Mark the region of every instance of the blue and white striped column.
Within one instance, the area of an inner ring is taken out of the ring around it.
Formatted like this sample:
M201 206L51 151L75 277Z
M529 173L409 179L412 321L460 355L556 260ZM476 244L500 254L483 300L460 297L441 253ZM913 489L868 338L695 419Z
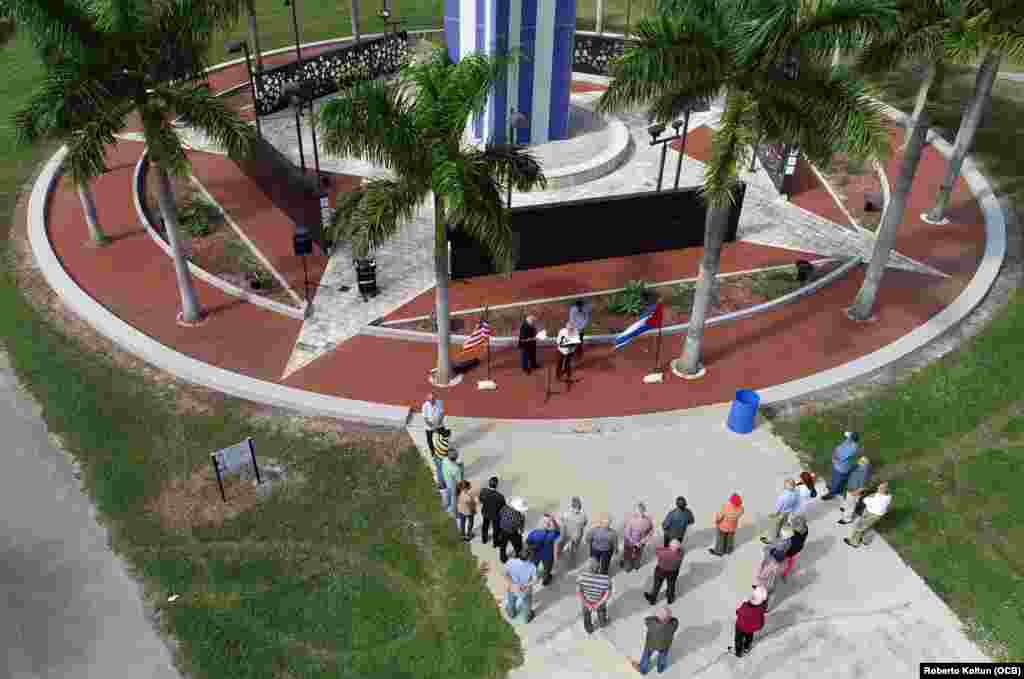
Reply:
M506 54L511 49L520 57L508 66L507 73L495 85L484 112L473 120L468 131L470 138L477 143L506 141L510 111L519 111L527 116L529 126L516 131L516 143L538 144L567 138L576 13L576 0L445 0L444 25L449 55L455 62L469 54L480 52L490 55Z

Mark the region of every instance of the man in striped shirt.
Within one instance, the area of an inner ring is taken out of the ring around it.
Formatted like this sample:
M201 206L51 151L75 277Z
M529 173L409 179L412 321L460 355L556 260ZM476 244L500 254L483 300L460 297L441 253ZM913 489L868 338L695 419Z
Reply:
M584 572L578 576L577 585L577 595L581 602L585 628L588 634L595 632L591 613L596 610L599 626L603 628L608 625L607 612L607 603L610 598L612 587L611 578L601 572L601 565L597 558L591 557L588 561Z

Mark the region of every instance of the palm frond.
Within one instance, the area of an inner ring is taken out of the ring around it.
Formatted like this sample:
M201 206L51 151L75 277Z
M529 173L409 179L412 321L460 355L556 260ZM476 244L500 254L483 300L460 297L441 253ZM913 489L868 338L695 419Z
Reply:
M151 97L142 101L138 110L141 120L150 160L172 175L182 177L187 176L191 166L181 139L167 120L167 111L156 97Z
M444 73L444 80L441 89L442 97L440 101L442 105L436 109L442 116L440 122L444 128L461 131L469 117L483 111L494 83L508 62L507 58L489 56L478 53L462 57L458 63L448 68Z
M722 207L732 202L735 198L734 189L738 181L740 169L748 160L750 149L755 142L754 130L757 122L754 118L755 109L749 97L741 92L734 90L727 95L726 108L712 137L711 157L707 163L702 194L710 207Z
M95 15L90 12L91 7L88 2L75 0L4 0L0 7L0 15L13 20L19 28L31 36L33 43L42 50L47 48L68 54L84 54L103 45L104 37L101 31L97 28Z
M512 265L513 249L513 238L507 209L503 202L501 187L482 153L465 157L464 176L460 204L453 204L446 199L446 216L449 223L455 224L482 245L500 271L509 271Z
M536 157L526 146L504 144L490 144L482 150L473 148L465 151L470 166L482 165L482 171L494 178L498 182L507 186L510 181L513 188L520 191L544 190L547 186L547 181L542 168Z
M731 76L733 60L727 46L708 39L700 33L701 26L684 17L666 16L656 19L641 21L639 28L641 40L629 48L611 64L612 81L598 102L598 109L603 112L622 112L650 103L671 93L683 96L695 96L707 90L707 82L718 82L720 87Z
M327 230L335 240L349 242L356 257L366 257L396 235L398 231L415 217L417 210L427 195L423 186L401 180L377 179L353 191L339 196L334 220Z
M255 137L253 130L240 116L221 99L215 98L203 87L161 85L153 89L152 96L161 99L168 111L186 116L190 119L192 126L202 131L221 149L226 151L231 158L244 158L251 150Z
M429 176L430 149L421 136L424 131L416 122L409 99L400 86L373 80L355 82L321 107L317 117L317 128L325 151L338 156L359 158L392 170L401 175Z

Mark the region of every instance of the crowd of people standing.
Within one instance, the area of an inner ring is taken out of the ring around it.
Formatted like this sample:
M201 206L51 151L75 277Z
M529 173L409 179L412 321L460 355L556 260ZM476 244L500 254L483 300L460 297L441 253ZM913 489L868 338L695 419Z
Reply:
M506 586L503 608L511 621L528 622L534 618L533 595L536 584L549 585L559 564L567 571L577 565L582 547L588 557L575 582L585 630L589 634L609 624L608 605L614 589L610 571L617 554L619 568L628 573L641 567L644 551L655 537L655 522L644 503L638 501L617 532L608 513L599 513L591 526L581 498L573 496L562 513L545 513L534 529L526 531L527 501L521 497L506 498L499 489L500 479L493 475L482 488L464 478L464 467L449 442L450 433L443 426L443 405L432 393L423 406L427 437L445 507L455 518L460 536L467 541L474 539L475 514L481 514L480 541L493 546L503 567ZM786 582L809 537L807 510L814 502L842 498L840 525L855 524L850 536L844 540L849 547L860 548L871 528L886 514L892 499L886 482L870 494L871 463L865 456L859 456L859 435L848 431L833 453L833 470L826 494L818 496L816 476L807 470L794 479L786 479L760 538L764 551L753 576L751 592L736 609L734 645L728 649L740 658L750 651L754 635L761 630L779 582ZM669 608L676 600L678 578L684 558L687 530L697 522L684 497L680 496L661 522L662 544L654 549L655 564L651 591L642 593L649 604L655 607L664 584L667 605L656 609L655 614L645 618L645 644L640 659L633 664L641 674L647 674L654 658L659 672L664 671L678 622ZM734 551L736 532L746 512L742 497L735 492L711 517L716 539L709 553L724 558Z

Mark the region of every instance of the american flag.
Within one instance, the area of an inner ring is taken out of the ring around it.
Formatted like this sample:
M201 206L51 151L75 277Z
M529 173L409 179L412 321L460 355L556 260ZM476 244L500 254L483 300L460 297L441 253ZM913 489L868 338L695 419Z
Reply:
M485 320L481 319L476 329L466 340L463 346L463 350L468 350L488 342L492 332L491 328Z

